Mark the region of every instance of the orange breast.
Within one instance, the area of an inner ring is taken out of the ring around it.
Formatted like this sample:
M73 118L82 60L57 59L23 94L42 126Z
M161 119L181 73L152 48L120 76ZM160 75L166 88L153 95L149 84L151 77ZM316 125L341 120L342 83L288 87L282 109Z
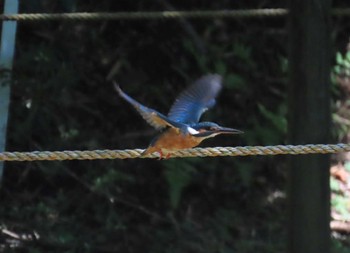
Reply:
M160 148L169 149L182 149L191 148L196 146L200 144L201 140L188 134L185 135L180 132L179 133L176 129L170 128L170 129L162 134L156 142L154 146L156 146Z
M158 152L162 151L163 153L167 153L181 149L185 149L194 147L200 144L200 143L203 139L202 138L194 137L189 134L185 135L173 128L170 128L170 129L161 134L157 140L146 150L144 154L149 154L154 152Z

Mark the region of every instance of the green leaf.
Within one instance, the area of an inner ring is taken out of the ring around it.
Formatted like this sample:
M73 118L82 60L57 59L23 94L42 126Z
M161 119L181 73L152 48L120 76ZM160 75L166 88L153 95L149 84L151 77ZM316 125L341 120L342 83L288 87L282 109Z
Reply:
M235 43L233 46L233 50L235 55L239 58L243 60L250 61L251 61L251 48L241 43Z
M346 197L338 195L334 195L332 199L332 205L336 211L340 214L341 214L344 219L349 219L350 217L350 210L348 210L349 201Z
M103 190L107 189L113 185L117 183L122 182L134 183L136 181L135 180L132 176L117 170L110 168L112 169L107 170L107 172L98 177L94 180L93 189L98 190Z
M215 67L216 73L223 75L225 75L225 74L227 71L226 64L224 62L220 61L219 61L215 63Z
M350 51L346 51L348 52L345 54L345 59L350 62Z
M275 113L266 109L262 104L258 104L259 111L261 112L263 116L271 122L277 129L278 130L283 133L286 133L287 129L287 121L285 117L285 108L279 108L279 113Z
M241 76L237 74L230 74L225 77L225 83L228 88L240 90L246 89L247 87L245 79Z
M347 68L350 68L350 62L348 60L344 60L343 62L343 66Z
M337 52L336 55L336 63L340 65L344 64L343 63L343 58L340 52Z
M285 57L281 57L280 60L281 69L283 73L287 73L287 72L289 68L289 63L287 58Z
M330 179L330 187L332 191L338 191L340 190L339 183L337 180L332 177Z
M253 163L249 162L239 162L237 167L240 177L240 179L243 185L247 187L250 187L252 182L254 170L255 167Z
M166 169L164 173L167 182L169 187L169 194L170 204L173 209L177 208L181 200L182 193L184 188L188 186L192 178L192 173L195 169L188 161L184 160L174 160L172 161L166 161L165 166L166 164Z
M341 68L342 70L341 66L337 65L335 66L334 67L334 71L336 74L340 74L341 72Z

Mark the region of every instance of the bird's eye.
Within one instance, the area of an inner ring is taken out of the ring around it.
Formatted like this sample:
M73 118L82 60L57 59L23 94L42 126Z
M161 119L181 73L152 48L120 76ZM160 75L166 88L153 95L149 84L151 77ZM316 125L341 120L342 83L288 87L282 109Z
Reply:
M217 129L217 127L210 127L211 132L212 131L216 131Z

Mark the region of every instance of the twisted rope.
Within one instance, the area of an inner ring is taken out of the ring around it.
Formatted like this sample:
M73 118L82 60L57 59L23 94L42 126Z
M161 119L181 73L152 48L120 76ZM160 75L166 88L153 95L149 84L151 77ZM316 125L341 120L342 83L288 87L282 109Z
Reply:
M125 12L103 13L87 13L83 12L71 13L44 13L4 14L0 15L0 20L9 21L21 21L64 20L81 20L85 21L90 20L120 20L159 19L198 18L250 18L274 17L285 16L289 11L285 9L280 9L260 9L238 10L228 10L206 11L172 11L150 12ZM332 14L336 16L350 16L350 9L338 8L332 9Z
M288 145L266 146L225 147L203 148L198 148L182 150L176 152L171 155L171 158L178 157L198 157L221 156L238 156L261 155L278 155L289 154L293 155L306 154L323 154L343 152L350 152L350 144L310 144L308 145ZM125 150L105 150L83 151L52 151L14 152L8 152L0 153L0 161L29 161L78 160L112 159L143 158L157 158L160 156L156 153L142 157L140 156L144 149L127 149Z
M57 20L105 20L120 19L118 20L127 19L164 19L187 18L213 18L217 17L224 18L237 18L254 17L277 16L283 16L288 12L284 9L254 9L250 10L230 10L208 11L174 11L152 12L126 12L104 13L40 13L18 14L6 14L0 15L0 19L4 20L21 21Z

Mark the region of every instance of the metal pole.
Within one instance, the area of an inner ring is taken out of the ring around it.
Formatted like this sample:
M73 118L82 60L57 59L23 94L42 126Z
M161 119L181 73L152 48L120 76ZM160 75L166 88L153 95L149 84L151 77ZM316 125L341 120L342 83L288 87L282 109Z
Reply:
M0 76L0 152L3 152L5 150L6 140L6 133L8 117L10 96L10 85L11 73L13 62L15 47L15 40L17 21L3 21L0 48L0 68L2 73ZM4 14L18 14L18 0L5 0L4 5ZM4 163L0 161L0 182L1 182L3 173L3 169Z

